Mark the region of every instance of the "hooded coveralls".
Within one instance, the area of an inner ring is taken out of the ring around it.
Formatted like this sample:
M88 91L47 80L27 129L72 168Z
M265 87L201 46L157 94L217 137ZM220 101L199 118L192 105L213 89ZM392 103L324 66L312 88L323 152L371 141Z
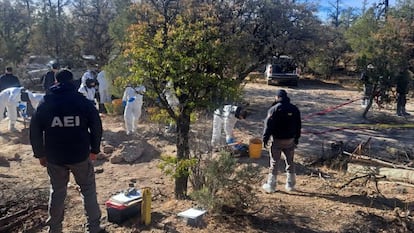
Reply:
M98 84L99 82L98 89L98 90L100 98L100 104L108 103L112 101L111 100L109 92L109 85L107 80L105 77L105 72L103 69L102 71L98 73L97 78Z
M221 134L223 127L226 137L226 143L234 143L235 141L233 134L233 130L237 121L236 112L237 111L239 107L238 106L230 105L225 105L223 108L215 110L213 120L213 128L212 135L211 144L214 148L220 144Z
M94 86L88 86L88 80L94 80L95 78L95 77L92 71L88 70L88 71L84 73L81 79L81 84L78 90L78 92L82 93L87 99L93 102L95 101L96 87Z
M174 94L173 84L171 81L167 83L163 93L168 104L174 111L176 111L179 105L179 101L175 93ZM166 126L166 132L169 133L174 132L176 129L176 124L174 120L171 120L168 126Z
M9 120L8 130L15 130L15 124L17 120L17 113L16 109L18 106L21 110L25 110L27 105L24 101L30 101L33 107L36 108L39 103L43 98L44 94L37 93L33 93L24 89L23 87L10 87L0 92L0 111L3 111L6 107ZM22 101L22 91L26 93L29 99ZM4 116L3 114L0 114L0 120L2 120Z
M5 108L7 109L7 114L9 119L8 130L14 130L15 128L15 124L17 120L17 113L16 108L18 107L19 103L21 100L21 93L22 87L12 87L10 88L4 89L4 90L0 92L0 109L1 113L3 113ZM0 119L3 120L4 116L3 114L0 114Z
M146 89L143 85L134 88L132 87L127 87L124 92L122 100L125 104L124 117L126 132L128 135L135 132L137 127L137 124L141 116L142 111L143 99L143 95L146 90Z

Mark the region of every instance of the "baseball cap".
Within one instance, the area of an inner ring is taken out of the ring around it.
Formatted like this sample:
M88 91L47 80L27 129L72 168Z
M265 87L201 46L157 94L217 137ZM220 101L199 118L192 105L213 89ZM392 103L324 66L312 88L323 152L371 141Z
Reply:
M52 69L59 69L59 64L57 63L53 63L51 66Z
M68 71L70 70L63 70L59 71L56 75L56 78L57 82L62 83L68 82L72 82L73 80L73 76L72 72Z
M287 97L287 92L285 90L281 89L279 89L278 91L277 89L276 96L281 97Z

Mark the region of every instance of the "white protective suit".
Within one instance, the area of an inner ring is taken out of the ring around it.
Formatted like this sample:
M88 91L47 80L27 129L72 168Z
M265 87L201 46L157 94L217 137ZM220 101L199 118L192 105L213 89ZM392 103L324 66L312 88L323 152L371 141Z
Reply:
M87 99L94 102L95 100L96 89L94 88L88 88L86 85L86 84L81 83L80 88L79 86L78 92L79 92L84 95Z
M137 128L137 125L142 113L143 97L144 92L145 94L146 88L141 85L134 88L129 86L125 89L122 100L125 105L124 116L125 126L127 135L131 135L130 134L135 132Z
M28 94L28 97L34 109L36 109L39 103L43 98L45 94L39 93L33 93L30 91L26 90L22 87L12 87L4 90L0 92L0 109L1 113L0 116L0 120L3 120L4 116L3 113L5 108L7 109L7 113L9 121L8 130L10 131L15 130L15 124L17 120L17 106L23 114L26 114L26 106L27 106L26 102L23 102L21 98L22 96L22 90ZM23 115L22 117L28 117L24 115Z
M109 84L106 78L105 77L105 71L103 70L98 73L97 78L98 84L99 82L98 90L100 98L100 103L102 104L111 102L111 98L109 92Z
M171 107L175 112L179 104L179 101L176 95L175 95L172 82L168 82L164 90L164 94L167 102L170 107ZM176 125L174 121L172 119L169 124L166 128L166 132L169 133L171 133L175 131L176 129Z
M93 102L95 101L96 87L87 87L86 82L89 79L95 79L94 74L93 75L92 71L88 70L88 71L84 73L81 79L81 82L78 92L82 93L86 98Z
M166 98L167 102L170 106L170 107L174 109L179 105L179 101L175 94L173 89L172 82L168 82L164 91L164 94Z
M236 111L238 108L238 106L230 105L226 105L222 108L216 109L214 113L213 122L213 126L211 144L214 148L220 145L221 138L221 134L223 127L226 137L226 143L231 144L229 143L234 143L235 141L233 134L233 130L238 119L237 119L235 115Z

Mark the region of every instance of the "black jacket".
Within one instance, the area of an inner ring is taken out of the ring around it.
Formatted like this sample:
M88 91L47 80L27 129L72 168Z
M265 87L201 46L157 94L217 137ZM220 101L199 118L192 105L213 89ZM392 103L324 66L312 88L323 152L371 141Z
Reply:
M396 77L397 83L396 88L396 92L399 94L408 94L409 90L410 79L411 79L410 75L408 71L402 71L404 72L400 72Z
M55 72L51 70L52 71L49 71L42 77L43 81L42 83L44 91L48 93L49 93L49 88L55 84Z
M59 165L66 164L72 164L81 162L88 158L90 152L95 153L99 153L102 134L102 123L97 110L90 101L81 94L76 91L75 86L71 83L63 83L50 87L51 93L45 95L44 99L39 105L32 117L30 124L30 139L32 147L34 153L34 157L39 158L46 156L48 162Z
M0 91L4 91L2 90L12 87L21 87L21 86L20 82L18 78L12 74L8 73L6 73L0 77Z
M264 123L265 126L263 136L263 141L266 145L271 135L275 139L286 139L293 138L297 140L301 137L301 118L299 109L294 105L290 103L290 99L288 97L284 97L281 101L278 102L274 105L268 110L268 115Z

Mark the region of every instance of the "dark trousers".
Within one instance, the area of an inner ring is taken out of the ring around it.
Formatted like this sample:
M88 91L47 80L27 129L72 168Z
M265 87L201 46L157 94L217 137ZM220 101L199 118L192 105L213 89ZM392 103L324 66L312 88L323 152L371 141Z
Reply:
M406 100L406 94L398 93L397 94L397 113L398 115L402 115L406 114L406 108L405 110Z

